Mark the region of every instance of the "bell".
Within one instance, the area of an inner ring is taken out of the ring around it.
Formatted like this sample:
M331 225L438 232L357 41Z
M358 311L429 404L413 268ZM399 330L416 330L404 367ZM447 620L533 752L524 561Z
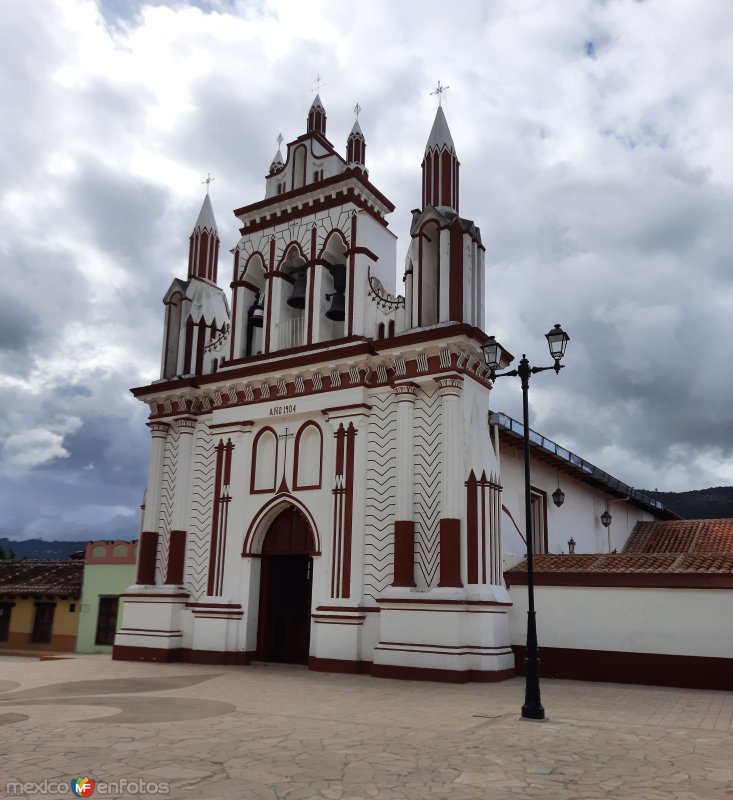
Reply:
M335 321L344 321L345 317L345 294L342 292L335 292L329 295L326 295L326 298L331 300L331 305L325 314L326 318Z
M326 295L326 299L331 299L331 306L325 314L326 318L335 321L344 321L345 317L345 299L346 277L346 268L345 264L338 264L336 265L328 265L328 269L333 279L334 288L334 292Z
M306 274L303 269L295 274L295 280L290 298L287 300L287 304L294 308L301 309L305 309Z
M334 291L337 293L345 293L346 283L346 264L338 264L336 265L328 265L328 269L332 276L334 284Z
M262 327L264 316L264 310L261 292L258 291L255 296L254 301L249 310L249 316L252 326L257 327Z

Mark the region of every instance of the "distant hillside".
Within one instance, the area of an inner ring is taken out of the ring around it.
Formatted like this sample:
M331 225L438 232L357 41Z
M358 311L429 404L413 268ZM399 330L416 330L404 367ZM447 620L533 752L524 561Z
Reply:
M713 487L708 489L679 492L664 492L644 490L650 495L661 501L664 505L678 514L685 519L702 519L733 518L733 487Z
M59 560L68 558L72 553L83 552L86 546L86 541L46 541L39 539L32 539L20 541L13 541L6 538L0 538L0 546L8 559L11 550L14 554L16 559L26 558L48 560Z

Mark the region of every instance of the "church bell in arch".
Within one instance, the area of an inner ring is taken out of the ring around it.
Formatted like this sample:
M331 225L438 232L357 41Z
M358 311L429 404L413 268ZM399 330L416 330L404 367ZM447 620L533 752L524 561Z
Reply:
M301 269L294 273L295 279L291 295L287 301L287 304L292 307L298 309L305 309L306 277L306 273L304 269Z
M331 305L324 315L329 319L335 321L344 321L345 317L345 298L346 268L344 264L328 266L334 282L334 292L324 296L331 301Z

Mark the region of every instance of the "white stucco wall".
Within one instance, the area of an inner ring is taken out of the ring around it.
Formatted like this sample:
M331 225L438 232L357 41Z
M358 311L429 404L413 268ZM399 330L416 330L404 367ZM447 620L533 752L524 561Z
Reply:
M568 552L568 540L572 537L576 542L576 553L608 553L607 531L599 520L606 507L605 493L564 472L560 473L560 486L565 494L565 501L559 509L552 501L552 494L558 487L558 470L535 457L531 461L531 485L545 492L547 497L548 552L555 553ZM522 452L513 447L506 447L503 441L500 450L502 502L509 510L520 530L524 533L524 465ZM651 514L627 502L609 499L609 510L613 518L610 528L611 549L621 551L636 522L655 519ZM505 556L522 555L526 552L524 542L505 512L502 516L502 542Z
M733 590L717 589L535 586L535 603L539 647L546 647L733 658L733 623L730 612L733 602ZM509 591L513 604L509 613L510 638L512 644L523 645L526 641L527 595L526 586L515 585Z

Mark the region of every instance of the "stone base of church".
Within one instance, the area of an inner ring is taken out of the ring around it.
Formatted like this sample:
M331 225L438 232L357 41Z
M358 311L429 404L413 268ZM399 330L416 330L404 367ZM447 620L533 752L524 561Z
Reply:
M424 591L392 587L377 598L381 610L379 640L374 650L374 661L371 672L374 676L420 680L432 680L462 683L470 681L492 682L506 679L515 675L514 654L510 645L507 613L511 603L504 587L441 588Z
M245 666L251 664L256 657L255 652L236 651L196 650L188 648L171 649L148 647L140 647L116 644L113 648L112 656L113 660L143 661L165 663L181 662L186 663L226 666Z
M150 657L142 659L138 656L133 660L170 661L181 661L179 654L183 647L183 633L181 623L181 617L189 595L179 586L155 586L133 585L123 596L123 624L116 635L113 650L113 658L120 659L126 657L120 654L125 653L146 651Z

